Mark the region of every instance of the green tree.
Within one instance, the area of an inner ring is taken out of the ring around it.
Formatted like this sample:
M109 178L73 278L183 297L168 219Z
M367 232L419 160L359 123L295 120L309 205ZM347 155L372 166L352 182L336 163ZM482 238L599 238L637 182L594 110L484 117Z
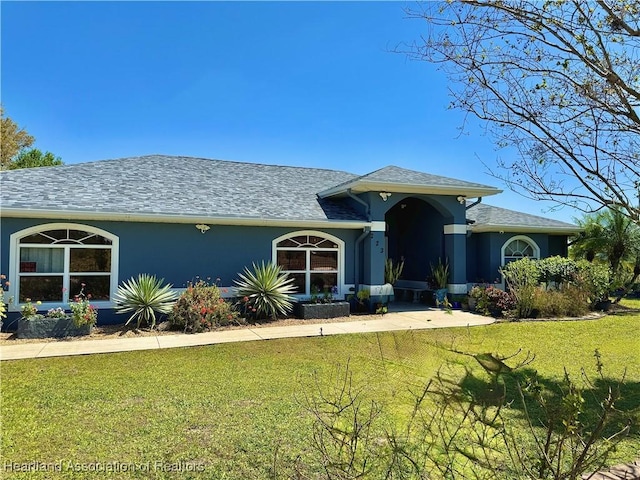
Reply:
M583 220L578 220L579 225L585 229L572 240L571 255L575 258L584 258L590 261L600 261L610 265L615 287L621 287L626 291L632 286L640 275L640 226L633 222L618 209L609 209L592 214L586 215Z
M4 109L0 106L1 129L0 132L0 169L8 169L14 157L18 155L21 150L31 147L35 140L27 131L20 127L10 118L5 116Z
M614 207L638 223L640 215L640 3L634 0L600 0L589 2L581 0L516 0L507 2L490 0L464 0L438 3L427 2L407 11L410 17L427 20L428 32L404 51L413 58L438 63L450 79L451 106L476 116L483 122L500 147L514 147L518 153L507 160L498 160L498 168L491 172L514 190L536 199L549 200L590 213L604 207Z
M7 170L38 167L44 167L62 165L63 163L61 159L48 151L44 153L40 150L36 148L30 148L36 139L24 129L19 127L11 118L5 116L3 108L0 106L1 127L0 136L1 142L0 149L1 159L0 170Z
M7 169L16 169L40 167L58 166L63 164L61 158L56 156L50 152L43 153L42 151L36 148L24 150L17 154L17 157L8 164Z

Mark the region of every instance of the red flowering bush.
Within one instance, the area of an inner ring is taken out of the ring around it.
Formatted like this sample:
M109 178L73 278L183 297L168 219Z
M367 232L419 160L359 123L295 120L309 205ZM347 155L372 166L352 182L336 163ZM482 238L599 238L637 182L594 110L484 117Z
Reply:
M507 314L515 308L516 304L514 297L511 294L493 286L475 285L470 292L470 296L476 299L476 311L485 315L490 315L499 317Z
M203 280L199 280L195 283L189 283L186 290L176 302L170 315L170 321L173 326L178 327L189 333L196 333L210 330L233 323L241 323L238 313L231 304L222 298L220 290L216 284L211 284Z

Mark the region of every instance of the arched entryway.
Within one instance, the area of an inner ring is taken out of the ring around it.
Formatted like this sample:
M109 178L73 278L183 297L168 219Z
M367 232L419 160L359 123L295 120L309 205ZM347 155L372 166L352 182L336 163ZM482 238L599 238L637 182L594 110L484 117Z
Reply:
M444 225L451 223L451 216L438 205L415 197L409 197L399 201L386 212L385 217L386 228L387 256L396 262L404 260L405 263L402 278L406 280L425 281L432 275L430 265L437 263L439 258L446 259L446 249L444 231Z

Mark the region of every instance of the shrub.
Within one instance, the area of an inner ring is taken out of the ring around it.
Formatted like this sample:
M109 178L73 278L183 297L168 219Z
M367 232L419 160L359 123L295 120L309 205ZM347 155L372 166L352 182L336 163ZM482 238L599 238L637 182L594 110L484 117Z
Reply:
M76 296L73 302L70 303L71 315L75 326L80 327L80 326L89 325L94 326L97 322L97 309L91 305L88 299L81 296Z
M133 278L125 282L120 286L115 294L114 298L116 305L116 312L121 314L133 312L129 319L125 323L127 326L133 319L137 320L137 328L140 328L143 321L153 329L156 323L156 313L163 314L170 314L174 303L178 295L171 291L172 285L170 284L163 285L164 279L158 279L154 276L146 274L140 274L137 279Z
M469 295L476 300L476 305L475 310L484 315L490 315L498 317L512 311L515 307L515 300L511 294L493 286L476 285L471 290Z
M592 307L599 302L607 299L611 283L611 275L609 266L601 264L591 263L586 260L581 260L577 262L577 268L576 283L588 292L590 303Z
M245 267L244 273L239 274L240 280L235 280L238 295L244 299L241 305L246 315L256 318L269 318L276 319L278 315L286 315L291 312L294 299L290 294L295 292L296 288L292 285L293 279L282 273L281 269L277 264L263 262L259 265L253 264L253 272Z
M537 261L540 274L540 281L545 282L548 287L555 283L555 286L574 281L578 270L578 264L573 260L568 258L557 256L553 256Z
M181 328L186 332L197 333L239 322L239 315L232 305L221 297L221 292L217 285L199 279L196 283L189 282L186 290L178 299L174 305L169 319L173 326Z
M526 318L531 316L536 288L539 282L540 274L539 262L526 258L517 261L511 262L499 270L505 279L506 285L515 302L513 313L517 318Z
M559 290L546 290L542 288L536 289L533 305L533 310L534 316L546 318L559 317L576 317L584 315L589 311L589 304L588 293L581 287L574 285L568 285Z

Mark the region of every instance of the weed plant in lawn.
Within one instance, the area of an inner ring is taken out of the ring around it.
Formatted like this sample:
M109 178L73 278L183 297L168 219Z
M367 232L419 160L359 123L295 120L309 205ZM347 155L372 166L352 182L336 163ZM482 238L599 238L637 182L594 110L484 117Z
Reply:
M1 406L3 464L52 464L59 462L91 466L97 462L150 467L152 472L139 468L113 474L113 478L195 478L248 479L285 478L301 461L309 473L316 474L321 470L311 450L312 419L301 400L314 381L328 382L337 366L349 364L355 384L367 386L362 395L381 404L390 412L389 421L401 420L410 409L412 393L431 378L442 364L454 362L481 377L482 370L473 358L452 352L449 348L471 353L495 352L507 355L521 348L536 353L534 367L547 382L561 381L564 367L575 377L583 366L592 377L595 373L593 353L599 348L606 373L619 379L626 367L624 408L640 405L640 352L637 335L640 317L628 315L585 321L494 324L486 327L288 339L188 348L2 362ZM618 451L616 460L634 459L640 446L637 427ZM29 479L52 478L51 473L9 471L1 465L3 478ZM54 478L101 478L106 475L63 468ZM195 465L205 471L170 470L187 464Z

